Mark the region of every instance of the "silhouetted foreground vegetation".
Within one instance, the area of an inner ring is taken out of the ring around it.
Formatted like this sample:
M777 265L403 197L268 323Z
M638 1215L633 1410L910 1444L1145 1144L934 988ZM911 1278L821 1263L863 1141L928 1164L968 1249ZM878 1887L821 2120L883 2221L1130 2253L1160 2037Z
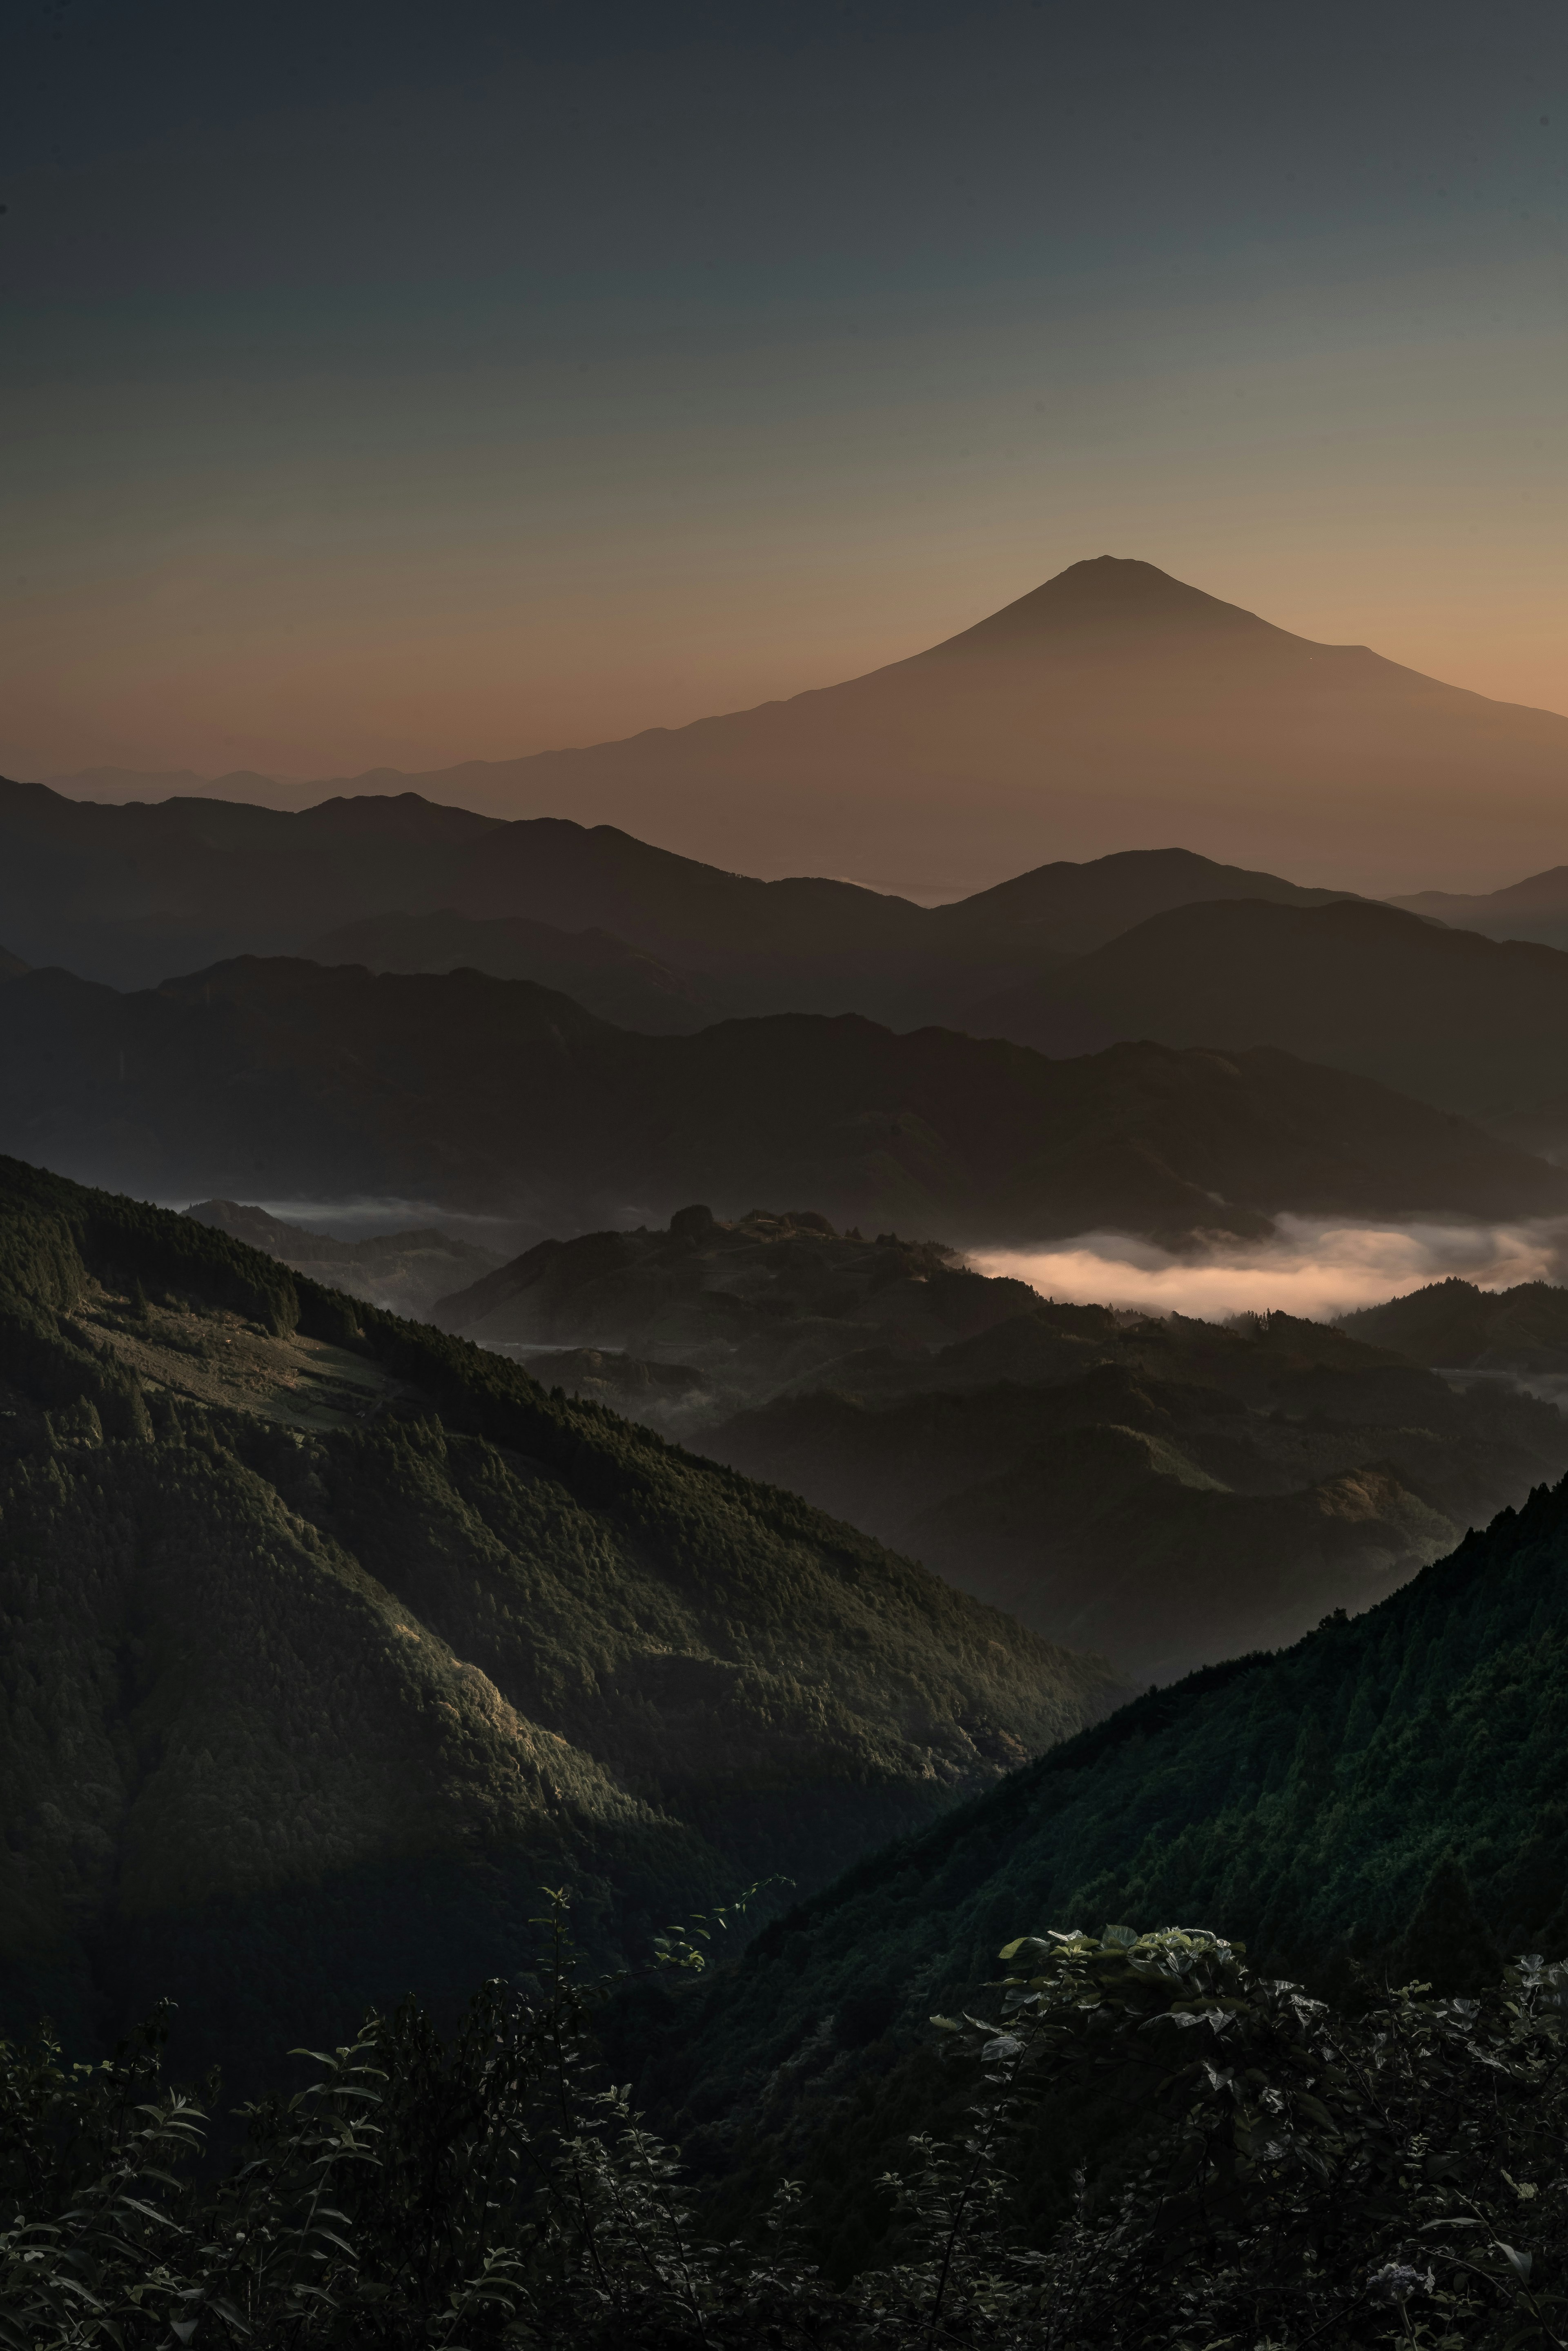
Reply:
M308 2087L245 2109L246 2140L220 2177L200 2164L215 2080L199 2099L163 2084L157 2018L134 2044L96 2066L66 2066L49 2038L0 2046L0 2339L16 2346L229 2345L727 2346L1221 2346L1556 2344L1568 2217L1559 2164L1568 2107L1563 2060L1568 1969L1524 1957L1476 1999L1364 1985L1338 2010L1249 1970L1240 1950L1202 1929L1028 1938L1007 1947L989 2018L938 2019L970 2103L956 2140L915 2137L876 2192L895 2210L887 2263L843 2282L823 2274L802 2240L797 2188L782 2179L752 2241L720 2242L674 2150L654 2137L596 2061L594 2017L617 1980L581 1978L560 1896L552 1897L542 1978L485 1984L447 2042L412 2001L312 2064ZM1096 2107L1105 2128L1065 2208L1037 2181L1038 2116L1065 2103ZM666 1966L701 1970L702 1923L659 1939Z

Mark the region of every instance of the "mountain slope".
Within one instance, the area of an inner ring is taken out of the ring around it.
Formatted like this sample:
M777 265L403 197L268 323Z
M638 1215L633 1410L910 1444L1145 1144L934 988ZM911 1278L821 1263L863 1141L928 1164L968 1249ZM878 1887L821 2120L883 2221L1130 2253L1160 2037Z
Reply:
M652 1033L690 1033L738 1007L727 1001L723 989L697 975L674 968L599 929L570 933L517 915L482 920L447 910L421 914L401 913L366 917L307 942L308 959L325 964L359 964L373 971L442 973L469 967L499 978L519 978L570 994L586 1009L618 1025Z
M1379 1305L1359 1310L1339 1318L1339 1328L1374 1345L1395 1349L1415 1361L1436 1365L1514 1373L1524 1375L1568 1374L1568 1289L1541 1280L1520 1284L1501 1291L1485 1291L1460 1279L1451 1278Z
M1456 894L1434 890L1388 901L1397 907L1452 926L1475 930L1494 938L1532 941L1559 948L1568 948L1568 867L1560 864L1520 882L1480 895Z
M1161 914L1064 968L976 1004L965 1021L977 1033L1003 1035L1049 1052L1093 1051L1118 1039L1148 1038L1179 1048L1200 1041L1228 1050L1270 1045L1380 1080L1449 1110L1480 1117L1526 1110L1561 1092L1568 1039L1568 953L1446 929L1386 906L1347 901L1313 908L1239 901L1187 906Z
M0 1670L8 1840L0 1853L0 2001L13 2024L47 2009L78 2034L112 2031L165 1991L185 2003L187 2063L231 2041L335 2027L414 1983L439 1996L513 1967L541 1878L576 1884L593 1935L611 1949L674 1908L778 1869L808 1883L1103 1709L1113 1690L1103 1667L1051 1646L804 1505L685 1457L599 1410L554 1398L501 1359L343 1299L204 1225L0 1163Z
M1283 1655L1239 1659L1136 1702L929 1830L873 1858L767 1929L740 1965L709 1991L701 2019L643 2003L623 2056L641 2070L636 2093L726 2181L768 2183L782 2171L813 2174L827 2235L852 2242L858 2189L900 2153L931 2113L898 2057L927 2034L930 2011L958 2011L995 1973L998 1945L1018 1934L1177 1917L1243 1940L1261 1970L1322 1976L1347 1949L1386 1952L1448 1855L1460 1866L1500 1950L1560 1949L1568 1931L1568 1811L1561 1798L1568 1758L1568 1483L1500 1518L1365 1616L1329 1623Z
M813 1202L834 1222L1013 1242L1107 1227L1175 1237L1203 1229L1260 1234L1276 1210L1541 1215L1568 1207L1568 1177L1518 1150L1365 1081L1266 1052L1234 1057L1127 1045L1094 1058L1053 1063L1016 1046L931 1029L898 1037L862 1019L786 1018L724 1023L690 1037L642 1037L594 1019L562 995L470 972L430 977L245 959L131 997L47 971L5 981L8 1019L0 1026L0 1143L80 1177L167 1197L385 1197L508 1217L532 1231L657 1221L705 1194L731 1215L770 1196Z
M768 883L673 854L615 830L548 819L505 823L405 795L330 800L296 813L193 799L131 807L71 801L42 788L0 781L0 930L21 940L33 964L63 964L85 977L133 987L234 954L298 953L397 969L448 969L460 963L589 996L593 987L632 988L631 996L592 995L593 1009L656 1029L683 1026L685 1002L706 998L711 1012L858 1011L904 1026L947 1017L988 991L1043 969L1169 905L1245 893L1306 904L1332 895L1175 851L1129 852L1082 866L1058 862L955 905L929 909L841 882L802 877Z
M389 1311L417 1320L429 1320L429 1307L457 1280L480 1279L501 1263L496 1253L438 1229L425 1228L380 1234L348 1241L295 1225L257 1207L219 1198L193 1202L184 1214L294 1268L308 1271L314 1280Z
M1267 1335L1198 1329L1188 1358L1156 1328L1126 1332L1091 1369L1056 1382L941 1389L942 1361L929 1366L927 1392L899 1401L819 1392L788 1396L725 1422L690 1440L711 1457L805 1494L1054 1638L1105 1650L1129 1682L1164 1681L1246 1650L1290 1643L1335 1607L1358 1614L1452 1546L1467 1527L1568 1464L1568 1432L1551 1405L1487 1391L1461 1398L1432 1374L1368 1358L1331 1367L1318 1357L1316 1329L1270 1316Z
M779 873L810 862L899 887L974 888L1038 860L1042 849L1089 859L1180 832L1207 855L1246 866L1318 868L1373 893L1409 889L1416 856L1495 880L1560 853L1568 717L1493 701L1428 678L1354 645L1317 644L1177 580L1145 562L1103 557L1075 564L1000 611L926 652L840 685L620 742L404 778L387 770L353 780L352 789L413 788L431 798L512 816L549 813L645 831L715 862Z
M820 1214L754 1215L730 1225L693 1206L662 1232L608 1232L543 1243L435 1306L434 1320L521 1357L538 1379L611 1404L718 1460L810 1498L1050 1636L1103 1649L1132 1683L1169 1678L1241 1650L1296 1639L1333 1607L1362 1610L1568 1462L1568 1428L1552 1405L1490 1380L1455 1388L1381 1346L1279 1313L1227 1326L1044 1301L1021 1282L980 1277L939 1245L836 1234Z

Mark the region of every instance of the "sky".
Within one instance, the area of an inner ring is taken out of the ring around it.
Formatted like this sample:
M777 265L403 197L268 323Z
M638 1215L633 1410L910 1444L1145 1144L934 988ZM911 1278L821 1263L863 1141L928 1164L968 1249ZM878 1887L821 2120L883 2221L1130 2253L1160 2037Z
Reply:
M1011 0L727 1L381 1L0 0L0 772L35 778L101 766L304 778L503 758L669 725L852 676L947 636L1085 555L1138 556L1308 637L1359 643L1481 693L1568 712L1568 16L1562 0L1327 0L1312 9Z

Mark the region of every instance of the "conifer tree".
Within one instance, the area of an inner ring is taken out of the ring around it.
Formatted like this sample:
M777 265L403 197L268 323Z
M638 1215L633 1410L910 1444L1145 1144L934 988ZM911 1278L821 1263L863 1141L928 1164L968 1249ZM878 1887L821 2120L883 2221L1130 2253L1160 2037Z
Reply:
M1423 1981L1441 1995L1472 1995L1496 1980L1502 1964L1493 1938L1476 1907L1464 1868L1450 1846L1434 1866L1409 1924L1393 1949L1388 1967L1394 1983Z

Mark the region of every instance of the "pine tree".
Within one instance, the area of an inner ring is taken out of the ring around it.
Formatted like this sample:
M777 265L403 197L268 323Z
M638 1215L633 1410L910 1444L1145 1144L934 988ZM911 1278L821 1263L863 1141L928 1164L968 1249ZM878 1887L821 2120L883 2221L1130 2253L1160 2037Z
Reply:
M1464 1869L1450 1846L1436 1863L1407 1928L1391 1950L1387 1970L1392 1983L1425 1981L1439 1995L1470 1995L1497 1981L1502 1963L1491 1934L1476 1907Z

